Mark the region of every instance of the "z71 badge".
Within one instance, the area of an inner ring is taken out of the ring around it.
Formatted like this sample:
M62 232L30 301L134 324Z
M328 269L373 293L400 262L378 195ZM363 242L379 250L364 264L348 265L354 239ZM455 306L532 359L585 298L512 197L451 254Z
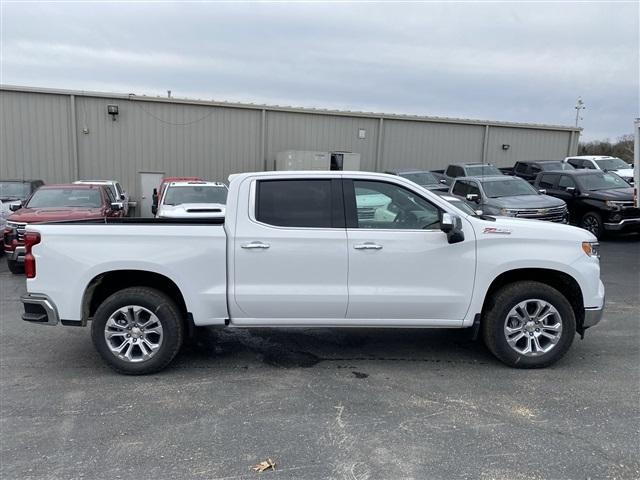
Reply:
M511 234L511 230L503 228L489 227L485 227L483 233L488 234L500 234L509 235Z

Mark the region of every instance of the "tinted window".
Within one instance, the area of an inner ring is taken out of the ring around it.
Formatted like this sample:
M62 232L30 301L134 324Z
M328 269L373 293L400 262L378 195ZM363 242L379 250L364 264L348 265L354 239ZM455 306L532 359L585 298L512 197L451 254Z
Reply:
M533 165L532 167L531 165L530 174L532 175L536 175L542 171L542 169L538 166Z
M439 209L415 193L400 186L384 182L366 181L359 181L355 180L354 183L358 228L395 229L439 229L439 220L440 214Z
M496 167L492 165L479 165L481 166L466 167L467 176L483 176L498 175L502 175L502 172Z
M583 168L582 161L583 160L577 159L569 159L568 162L570 164L576 168Z
M105 191L107 193L108 201L110 204L115 202L116 200L116 198L112 188L106 188Z
M27 197L31 193L31 189L30 184L21 182L0 182L0 198L8 200L11 199L21 199Z
M575 189L575 183L573 179L567 176L563 175L558 183L558 187L561 189L565 189L569 187L574 187Z
M566 164L562 162L558 161L559 162L547 162L540 164L541 169L545 171L562 170L568 168L563 168L563 166L569 166L569 170L574 168L568 165L570 164ZM540 168L538 168L539 172Z
M412 173L403 173L399 174L404 178L408 179L421 186L437 184L438 180L429 172L414 172Z
M65 207L77 207L98 208L102 206L102 199L99 189L78 189L70 188L68 189L40 189L35 192L27 204L28 208Z
M464 198L469 191L469 186L467 181L456 181L453 187L452 192L454 195L463 196Z
M627 169L632 168L631 166L621 159L617 158L612 158L610 159L603 159L595 161L599 167L603 170L612 170Z
M556 175L545 174L541 176L539 183L539 187L542 188L550 189L554 187L556 180L558 176Z
M495 198L511 196L530 195L535 195L539 193L527 182L517 177L513 177L504 180L488 181L482 182L485 193L490 198Z
M480 196L480 190L478 185L474 182L469 182L468 194L475 194Z
M276 226L297 227L332 228L332 200L331 179L325 180L266 180L258 182L257 191L256 219L261 222Z
M525 173L527 170L528 165L523 163L517 163L514 170L517 173Z
M588 175L581 176L579 182L584 189L589 191L625 188L629 188L631 186L617 175L612 173L606 173L599 171Z

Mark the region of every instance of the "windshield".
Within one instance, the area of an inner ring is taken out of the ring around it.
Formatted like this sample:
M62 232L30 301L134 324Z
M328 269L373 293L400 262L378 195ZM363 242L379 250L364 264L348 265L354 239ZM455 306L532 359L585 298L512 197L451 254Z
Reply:
M479 166L474 166L470 167L470 166L465 167L466 176L483 176L498 175L502 175L502 172L496 167L492 165L483 165Z
M218 186L196 185L190 185L188 186L170 186L167 191L163 203L166 205L176 205L194 203L205 203L226 204L227 192L227 188Z
M412 181L417 184L422 186L427 185L431 185L439 183L437 179L429 172L417 172L413 173L402 173L398 175L402 177Z
M0 183L0 199L20 199L25 198L29 195L30 191L30 184L22 182L10 182L4 181Z
M574 168L571 164L558 161L559 162L551 162L541 163L539 164L541 168L543 171L566 170L574 170Z
M101 208L102 204L102 200L99 189L79 189L69 188L67 189L40 189L36 191L27 204L27 208L67 207Z
M510 179L491 181L486 181L482 183L486 195L490 198L495 198L511 196L534 195L539 193L527 182L518 178L510 178Z
M462 211L467 214L475 216L477 215L476 211L470 206L465 202L459 199L448 197L444 199L456 208Z
M576 177L584 190L591 191L626 188L630 188L630 185L618 176L612 173L596 172L592 174Z
M611 159L603 159L595 161L598 166L603 170L611 170L628 169L632 167L621 159L617 158L613 158Z

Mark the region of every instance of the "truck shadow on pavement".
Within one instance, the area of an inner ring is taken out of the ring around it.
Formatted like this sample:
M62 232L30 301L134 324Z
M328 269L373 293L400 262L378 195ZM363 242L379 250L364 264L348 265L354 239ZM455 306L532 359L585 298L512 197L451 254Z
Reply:
M482 364L497 363L488 352L480 340L472 341L467 331L453 329L443 330L427 329L421 330L407 329L233 329L203 327L197 328L194 337L187 341L177 359L177 363L186 365L195 363L204 367L222 359L243 363L243 369L257 362L280 368L310 368L322 362L334 362L338 365L359 361L453 363Z

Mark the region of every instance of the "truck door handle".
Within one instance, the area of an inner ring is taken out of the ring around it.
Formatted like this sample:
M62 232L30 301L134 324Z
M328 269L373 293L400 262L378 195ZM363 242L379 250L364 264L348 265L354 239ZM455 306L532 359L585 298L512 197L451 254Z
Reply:
M356 244L354 245L354 249L359 250L380 250L383 248L382 245L380 245L370 242L366 242L361 244Z
M257 241L253 241L255 242L246 243L241 245L241 248L246 249L267 249L271 246L268 244Z

